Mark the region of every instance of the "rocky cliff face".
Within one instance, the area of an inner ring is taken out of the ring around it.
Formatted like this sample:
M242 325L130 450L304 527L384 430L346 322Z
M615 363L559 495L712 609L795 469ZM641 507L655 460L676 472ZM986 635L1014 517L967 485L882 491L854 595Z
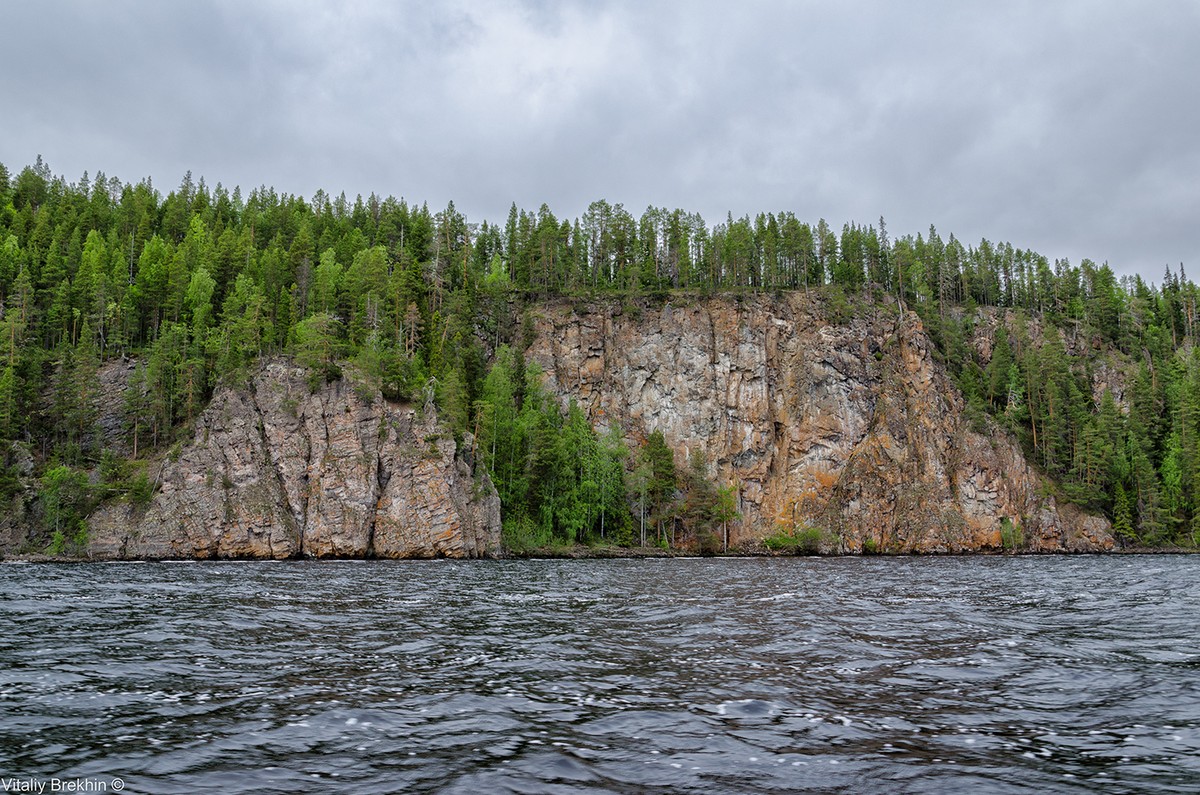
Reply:
M536 338L529 354L546 372L547 386L565 401L575 397L598 426L618 425L635 445L656 429L662 431L681 466L699 448L717 482L737 485L741 517L732 540L748 545L778 528L817 527L826 531L825 546L832 551L951 552L999 549L1005 521L1022 530L1027 548L1037 551L1100 551L1113 546L1108 521L1057 503L1047 482L1029 467L1016 443L998 428L981 435L965 420L961 395L932 356L931 345L917 316L882 307L838 325L830 322L822 302L800 293L781 297L677 299L658 308L630 307L615 303L575 306L565 303L547 305L535 319Z
M498 553L500 532L499 501L491 481L455 455L455 441L439 426L433 406L394 406L377 397L365 401L344 381L310 392L304 371L281 363L269 363L243 388L221 388L197 422L194 440L161 465L161 487L144 509L122 504L105 506L89 518L91 556L97 558L146 558L435 557L479 557Z

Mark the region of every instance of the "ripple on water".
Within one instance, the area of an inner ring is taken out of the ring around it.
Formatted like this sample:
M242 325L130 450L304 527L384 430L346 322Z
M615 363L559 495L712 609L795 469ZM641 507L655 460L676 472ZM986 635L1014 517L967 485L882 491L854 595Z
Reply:
M357 791L766 792L830 789L859 792L1017 791L1187 792L1200 786L1200 657L1193 642L1199 558L1092 558L867 559L129 564L0 567L0 771L21 776L125 777L132 791L316 792L340 783Z

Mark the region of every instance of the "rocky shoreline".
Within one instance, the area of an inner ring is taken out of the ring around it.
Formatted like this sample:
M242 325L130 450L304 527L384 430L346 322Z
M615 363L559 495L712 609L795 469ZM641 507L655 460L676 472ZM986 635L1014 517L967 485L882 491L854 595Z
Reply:
M944 557L966 558L1084 556L1151 556L1200 554L1200 549L1174 546L1168 547L1116 547L1110 550L1042 552L1034 551L990 551L880 554L847 553L841 554L784 552L765 550L706 554L692 551L655 548L589 547L580 545L572 548L550 548L521 553L502 551L494 555L478 556L473 560L604 560L627 559L693 559L698 558L729 559L770 558L777 559L800 558L867 558L900 559ZM152 563L157 562L208 563L265 561L269 559L250 557L166 558L106 558L102 559L65 555L56 556L40 553L0 555L0 563L17 564L78 564L124 562ZM294 557L268 560L283 563L311 561L334 562L347 560L381 562L398 559L381 557ZM402 560L436 560L445 558L429 557L425 558L406 558Z
M1059 498L1054 484L1028 463L1013 436L986 418L969 418L963 396L935 355L933 344L916 314L882 306L837 320L820 298L793 293L785 295L689 297L631 308L618 300L546 302L532 319L527 361L541 370L545 390L565 407L574 401L598 431L618 430L628 450L639 451L653 432L666 441L678 471L698 465L707 481L734 490L738 519L727 526L730 554L788 556L796 551L871 555L1119 552L1108 520ZM244 381L222 385L192 425L191 437L154 461L155 486L145 502L111 499L87 516L86 547L68 547L71 556L25 556L35 560L214 559L589 557L666 557L707 553L697 532L683 532L679 550L553 547L515 555L502 547L500 499L466 432L458 440L440 420L430 390L419 403L393 403L351 376L314 385L311 373L285 359L264 361ZM42 547L11 517L1 553Z

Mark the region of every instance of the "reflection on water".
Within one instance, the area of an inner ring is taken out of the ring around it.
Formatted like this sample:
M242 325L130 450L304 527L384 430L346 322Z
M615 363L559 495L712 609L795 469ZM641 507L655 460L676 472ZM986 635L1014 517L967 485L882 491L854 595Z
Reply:
M338 783L355 792L781 792L830 789L851 792L1194 792L1200 789L1200 596L1196 588L1200 557L1021 558L119 564L80 566L0 565L0 777L124 779L129 792L316 792Z

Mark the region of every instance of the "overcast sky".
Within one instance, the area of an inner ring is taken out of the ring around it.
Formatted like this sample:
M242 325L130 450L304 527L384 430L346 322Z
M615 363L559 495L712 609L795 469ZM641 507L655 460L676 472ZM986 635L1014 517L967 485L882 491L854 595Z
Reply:
M881 2L873 3L531 2L60 2L6 3L0 81L0 160L14 173L42 154L54 172L74 181L86 170L135 182L148 175L163 193L179 185L184 172L245 190L265 183L287 193L389 194L440 209L451 199L473 221L503 221L511 202L532 210L545 201L559 217L575 218L596 198L623 203L636 217L650 204L700 212L710 224L733 215L789 209L807 221L875 223L883 215L893 236L937 228L970 244L986 237L1078 262L1085 256L1160 282L1165 264L1200 269L1200 3L1189 0L1142 2Z

